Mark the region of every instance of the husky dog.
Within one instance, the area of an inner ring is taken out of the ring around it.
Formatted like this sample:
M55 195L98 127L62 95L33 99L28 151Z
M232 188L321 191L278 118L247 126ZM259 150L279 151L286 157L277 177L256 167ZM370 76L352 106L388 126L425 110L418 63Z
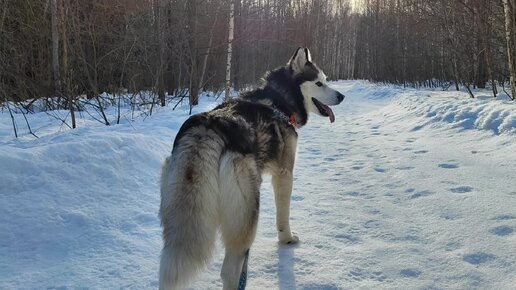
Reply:
M309 49L299 47L285 66L267 73L260 88L223 103L211 111L191 116L181 127L175 139L172 152L162 166L160 216L163 229L164 244L161 255L159 284L161 290L185 287L199 270L210 261L219 229L226 249L221 272L224 289L236 289L246 254L255 237L259 212L260 188L263 172L271 173L277 211L276 217L279 242L286 244L298 242L298 237L292 233L289 224L290 199L293 183L293 172L297 142L297 129L306 124L309 111L328 118L332 123L335 117L329 106L340 104L345 96L327 86L326 75L312 62Z

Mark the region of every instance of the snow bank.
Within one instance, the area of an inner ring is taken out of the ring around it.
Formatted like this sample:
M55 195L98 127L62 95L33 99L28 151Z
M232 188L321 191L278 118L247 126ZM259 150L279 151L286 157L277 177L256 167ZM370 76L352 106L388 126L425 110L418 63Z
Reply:
M470 98L466 92L458 91L442 91L426 89L417 90L410 88L402 88L398 86L373 84L366 81L338 81L335 86L344 86L347 94L357 98L371 100L373 105L383 102L386 106L381 109L384 114L385 121L389 121L391 117L395 121L403 120L415 123L412 130L416 131L425 127L449 129L454 128L461 130L473 129L489 131L495 134L507 134L512 135L516 134L516 102L508 99L501 93L499 98L494 99L488 90L475 90L476 98ZM406 115L412 115L416 119L411 119Z
M413 130L418 130L426 126L464 129L476 129L490 131L495 134L516 134L516 102L505 100L483 99L472 99L459 92L435 92L429 91L425 97L411 92L403 93L398 96L394 106L398 106L405 109L406 113L413 114L420 117L422 124L414 127Z
M105 126L84 116L78 120L78 129L70 130L44 112L28 115L33 131L41 138L35 139L20 125L21 138L14 140L9 114L1 114L0 139L0 268L0 289L83 287L98 289L115 289L129 285L135 289L156 288L158 256L161 245L161 232L157 214L159 201L158 180L161 163L171 150L173 138L182 122L188 117L188 106L182 106L176 111L169 109L158 109L153 116L146 119L142 116L131 122L125 119L121 125ZM205 98L204 104L195 110L205 110L215 103ZM116 119L116 110L110 107L107 111L111 120ZM18 122L23 120L21 115L16 115ZM67 112L53 111L63 116ZM125 114L131 114L126 107Z

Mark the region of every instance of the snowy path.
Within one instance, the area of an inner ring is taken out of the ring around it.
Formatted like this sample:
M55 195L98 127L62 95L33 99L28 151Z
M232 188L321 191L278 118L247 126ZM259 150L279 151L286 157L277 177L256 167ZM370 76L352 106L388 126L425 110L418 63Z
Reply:
M455 92L406 91L360 82L342 82L335 85L348 97L343 104L335 108L336 122L331 124L325 119L314 116L300 134L291 215L291 227L300 235L301 243L294 246L278 246L275 228L275 212L271 186L267 178L263 185L258 233L250 255L248 289L513 289L516 281L516 106L512 103L454 98ZM55 289L80 288L103 289L155 289L157 285L158 256L161 244L157 213L159 202L157 180L160 163L171 148L171 142L186 113L164 111L142 122L109 127L93 126L46 136L34 141L8 139L8 117L2 114L0 126L0 289ZM199 276L192 289L216 289L221 287L219 275L223 252L219 249L210 267Z

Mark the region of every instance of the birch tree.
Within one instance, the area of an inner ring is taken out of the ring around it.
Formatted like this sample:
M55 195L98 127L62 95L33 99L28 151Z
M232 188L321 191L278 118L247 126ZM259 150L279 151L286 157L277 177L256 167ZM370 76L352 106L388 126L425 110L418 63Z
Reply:
M233 48L234 28L234 2L235 1L231 0L228 21L228 33L227 54L227 58L225 80L225 100L229 99L230 95L231 81L231 77L232 55Z
M511 89L511 97L514 101L516 98L516 19L516 0L503 0L504 9L505 15L505 26L507 46L507 53L509 69Z

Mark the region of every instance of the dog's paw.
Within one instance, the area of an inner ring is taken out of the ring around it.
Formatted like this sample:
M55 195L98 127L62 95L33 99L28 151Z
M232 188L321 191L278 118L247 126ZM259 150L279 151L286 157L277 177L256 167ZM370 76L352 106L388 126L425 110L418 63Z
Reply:
M284 233L280 232L279 235L279 239L280 243L285 244L295 244L299 242L299 238L297 234L294 232L288 233Z

